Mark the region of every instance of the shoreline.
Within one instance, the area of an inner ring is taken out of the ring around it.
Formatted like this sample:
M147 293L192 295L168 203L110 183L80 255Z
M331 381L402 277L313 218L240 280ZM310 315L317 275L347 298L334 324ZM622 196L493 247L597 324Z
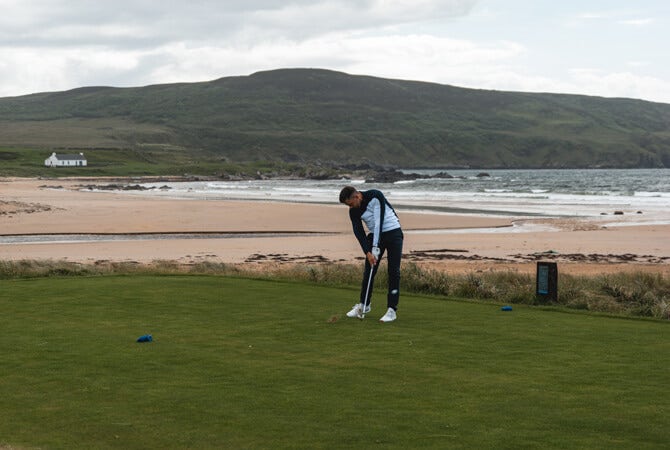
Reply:
M502 189L495 188L487 189L470 185L473 191L458 189L441 191L430 187L407 190L406 186L432 179L420 178L379 186L398 210L430 214L439 213L522 219L589 219L604 226L618 226L650 224L670 225L670 192L622 191L614 191L615 195L583 192L579 189L575 192L550 192L548 186L530 190L515 190L505 186L518 182L515 178L499 180L505 175L486 175L485 180L497 180L503 183ZM81 191L129 195L178 200L219 200L248 202L263 201L286 203L332 205L342 184L351 184L360 188L375 188L363 180L345 179L314 179L307 177L268 177L231 180L213 177L185 176L141 177L68 177L55 179L37 178L44 180L63 180L69 183L68 190L77 189ZM449 177L456 180L474 180L480 176L463 176ZM85 181L96 183L76 185L76 181ZM63 186L51 186L57 190ZM427 186L434 186L431 181Z
M180 264L211 262L254 265L308 263L361 263L361 250L353 237L345 206L334 203L295 202L266 200L183 199L73 190L80 179L0 179L0 236L108 235L143 236L170 235L169 239L104 240L95 242L0 243L0 260L61 260L86 264L101 261L131 261L146 265L156 260L174 261ZM541 218L510 216L494 216L413 210L397 207L405 235L404 261L446 272L504 270L533 273L537 259L560 261L560 273L610 273L614 271L643 271L670 274L670 224L629 224L604 226L605 221L616 221L614 216L586 218L578 217ZM179 238L185 234L199 235L197 239ZM96 179L102 185L110 180ZM213 238L215 234L227 235L221 238Z

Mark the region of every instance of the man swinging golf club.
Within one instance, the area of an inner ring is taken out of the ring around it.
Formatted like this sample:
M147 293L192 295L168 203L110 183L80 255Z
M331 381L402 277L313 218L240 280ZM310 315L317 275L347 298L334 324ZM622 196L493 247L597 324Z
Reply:
M360 303L356 304L347 314L348 317L357 317L362 319L371 308L371 300L374 278L378 268L380 260L387 251L388 272L387 312L381 317L380 322L390 322L396 320L396 312L399 301L400 266L404 236L396 213L381 191L373 189L365 191L357 191L353 186L346 186L341 190L339 200L348 206L354 234L360 244L366 258L360 297ZM367 236L363 225L363 221L369 232Z

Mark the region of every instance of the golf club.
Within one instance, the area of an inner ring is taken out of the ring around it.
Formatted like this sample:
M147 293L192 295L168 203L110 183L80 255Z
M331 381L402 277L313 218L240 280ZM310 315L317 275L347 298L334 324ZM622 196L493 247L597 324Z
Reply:
M358 318L362 320L365 316L365 311L367 303L374 271L376 264L370 266L370 272L368 280L367 285L365 296L362 303L361 309L361 313Z

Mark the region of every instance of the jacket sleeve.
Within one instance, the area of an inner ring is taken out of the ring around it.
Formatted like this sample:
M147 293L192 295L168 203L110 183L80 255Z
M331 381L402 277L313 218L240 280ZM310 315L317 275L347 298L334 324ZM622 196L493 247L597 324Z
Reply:
M368 209L371 209L374 217L374 229L370 230L373 234L373 238L372 247L379 247L379 242L382 230L383 220L385 212L385 203L383 199L375 196L368 206Z
M349 213L352 224L354 234L358 241L364 253L366 254L371 251L371 247L366 237L365 229L364 229L360 215L356 213L355 209L350 209Z

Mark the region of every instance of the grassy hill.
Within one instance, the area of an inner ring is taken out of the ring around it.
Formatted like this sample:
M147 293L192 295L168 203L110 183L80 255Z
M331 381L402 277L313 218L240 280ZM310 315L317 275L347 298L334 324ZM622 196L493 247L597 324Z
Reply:
M670 167L670 105L629 99L615 99L570 95L518 93L478 90L429 83L376 78L315 69L283 69L239 77L228 77L209 82L158 85L134 88L92 87L0 99L0 147L45 150L71 149L100 152L99 161L112 161L122 153L122 159L160 167L163 172L191 169L217 172L223 164L256 161L303 164L318 162L327 165L370 162L375 164L412 167L532 168L630 167ZM5 154L0 166L13 159Z

